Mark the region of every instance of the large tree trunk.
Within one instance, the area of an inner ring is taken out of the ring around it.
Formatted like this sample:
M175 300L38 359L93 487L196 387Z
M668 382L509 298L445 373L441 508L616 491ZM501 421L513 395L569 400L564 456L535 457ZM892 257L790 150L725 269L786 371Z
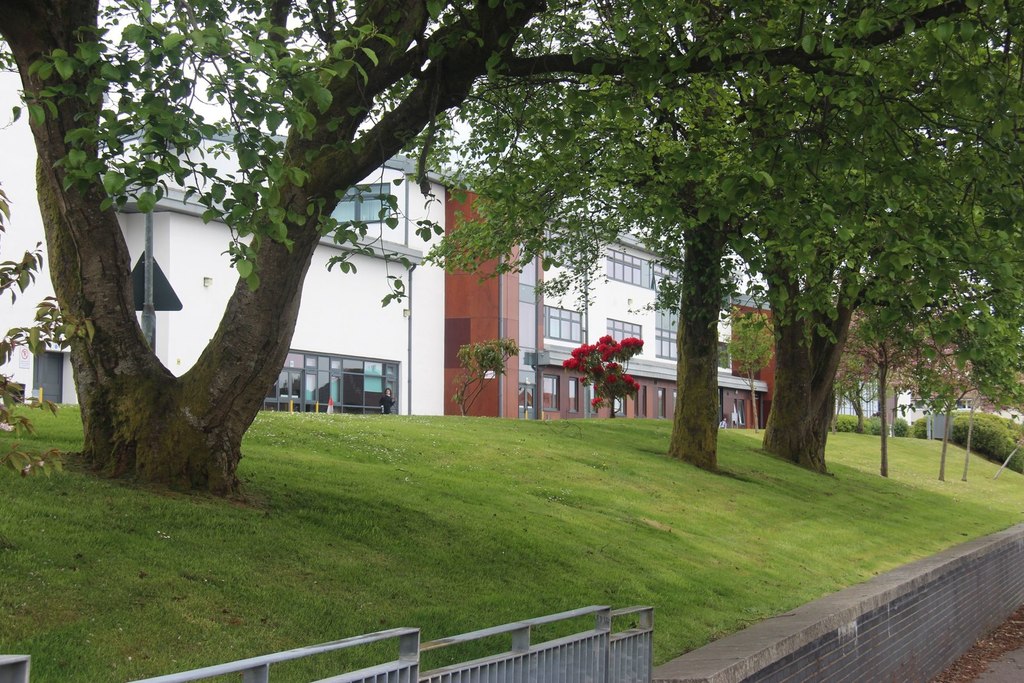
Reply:
M840 356L849 328L853 308L841 305L834 320L819 316L797 319L794 310L776 317L776 359L775 394L765 431L763 446L765 450L801 466L822 473L826 473L825 446L835 407L834 380ZM815 330L818 324L828 326L835 340L824 337ZM788 301L795 301L799 293L797 285L791 285Z
M38 189L54 288L65 316L92 321L94 336L71 339L71 358L84 423L84 458L103 474L225 494L236 490L242 436L261 407L266 390L282 368L298 315L302 283L320 238L315 218L287 225L290 247L270 239L260 239L255 261L263 285L255 291L239 280L215 335L193 368L179 379L162 366L142 336L131 295L129 254L114 210L99 208L106 195L98 177L66 185L62 161L67 154L66 132L98 121L103 92L90 101L84 96L95 73L76 72L68 82L83 96L54 99L58 111L30 121L38 153ZM307 138L290 137L285 158L303 163L310 177L301 188L282 182L280 206L294 216L306 216L309 203L322 198L332 203L335 192L354 185L397 152L438 113L462 102L473 80L486 70L487 58L510 47L516 30L541 8L531 0L508 12L479 3L476 15L463 18L479 39L454 41L448 54L432 58L403 104L361 133L362 116L344 111L405 75L396 68L416 38L416 27L427 24L424 4L408 2L409 12L392 12L394 3L376 3L371 11L384 13L372 22L400 41L393 49L378 45L379 70L367 65L370 76L359 88L338 82L332 109L318 119L316 130ZM45 83L29 67L42 56L61 48L74 56L78 42L90 40L90 31L78 32L97 23L97 0L14 0L0 14L0 32L13 52L29 101L60 78L56 73ZM96 148L85 152L95 159Z
M677 336L677 399L668 455L707 470L717 470L717 437L719 418L718 359L718 320L725 292L723 264L726 240L724 230L714 225L706 225L685 235L682 288Z

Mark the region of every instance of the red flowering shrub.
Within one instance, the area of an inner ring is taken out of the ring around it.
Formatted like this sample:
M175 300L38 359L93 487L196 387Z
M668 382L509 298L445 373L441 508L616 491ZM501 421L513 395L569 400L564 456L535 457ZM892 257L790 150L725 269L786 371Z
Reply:
M640 385L632 376L626 373L625 363L642 351L644 341L631 336L617 343L609 334L600 338L595 345L584 344L572 351L570 358L563 362L563 368L582 374L583 385L593 385L595 397L590 404L596 409L602 407L607 402L614 407L614 399L637 395Z

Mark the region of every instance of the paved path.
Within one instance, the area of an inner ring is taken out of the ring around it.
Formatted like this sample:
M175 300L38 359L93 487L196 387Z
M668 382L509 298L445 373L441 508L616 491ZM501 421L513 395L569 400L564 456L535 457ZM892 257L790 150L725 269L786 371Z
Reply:
M1021 683L1024 679L1024 647L1006 653L990 664L988 670L975 679L975 683Z

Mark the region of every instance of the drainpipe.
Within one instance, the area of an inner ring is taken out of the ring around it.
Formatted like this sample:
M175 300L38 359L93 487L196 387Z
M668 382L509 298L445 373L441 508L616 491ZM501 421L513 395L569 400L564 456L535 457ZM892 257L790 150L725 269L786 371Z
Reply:
M413 346L413 273L418 264L412 264L409 269L408 274L408 287L407 291L408 299L407 336L407 347L408 351L407 364L407 414L412 416L412 368Z
M499 274L497 278L498 295L497 310L497 335L499 339L504 337L503 331L503 314L504 304L503 289L505 282L505 275ZM504 408L505 373L503 372L498 375L498 406L497 415L499 418L504 417ZM504 260L499 259L499 264Z
M153 277L154 273L153 250L153 213L150 211L145 214L144 281L144 300L141 321L143 333L151 349L155 354L155 313Z
M590 280L589 277L585 280L584 287L585 291L584 298L583 329L583 343L587 343L589 336L589 312ZM584 408L584 419L592 417L592 410L590 400L590 386L578 385L582 389Z
M536 287L542 276L542 271L539 265L539 257L535 257L534 261L536 274L534 294L535 338L534 342L537 359L534 369L534 378L535 386L534 393L533 420L539 420L542 414L541 404L543 399L542 367L540 363L540 356L542 348L544 332L543 301L543 296L538 296Z

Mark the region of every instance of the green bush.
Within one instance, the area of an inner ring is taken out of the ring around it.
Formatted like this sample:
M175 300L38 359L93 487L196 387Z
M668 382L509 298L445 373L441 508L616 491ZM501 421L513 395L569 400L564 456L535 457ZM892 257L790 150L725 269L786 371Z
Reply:
M840 414L836 416L836 432L856 432L858 421L855 415Z
M914 421L911 427L911 434L914 438L923 439L927 439L927 417L921 417Z
M878 416L869 418L865 422L865 433L877 436L881 435L881 420Z
M1011 420L996 415L984 413L975 413L971 442L971 450L990 460L1001 463L1016 447L1018 438L1022 435L1021 426ZM950 439L954 443L966 447L970 418L969 413L959 412L954 415ZM1009 462L1008 468L1024 473L1024 460L1019 453Z
M892 432L894 437L905 437L909 435L910 429L909 423L903 418L896 418L892 426Z

